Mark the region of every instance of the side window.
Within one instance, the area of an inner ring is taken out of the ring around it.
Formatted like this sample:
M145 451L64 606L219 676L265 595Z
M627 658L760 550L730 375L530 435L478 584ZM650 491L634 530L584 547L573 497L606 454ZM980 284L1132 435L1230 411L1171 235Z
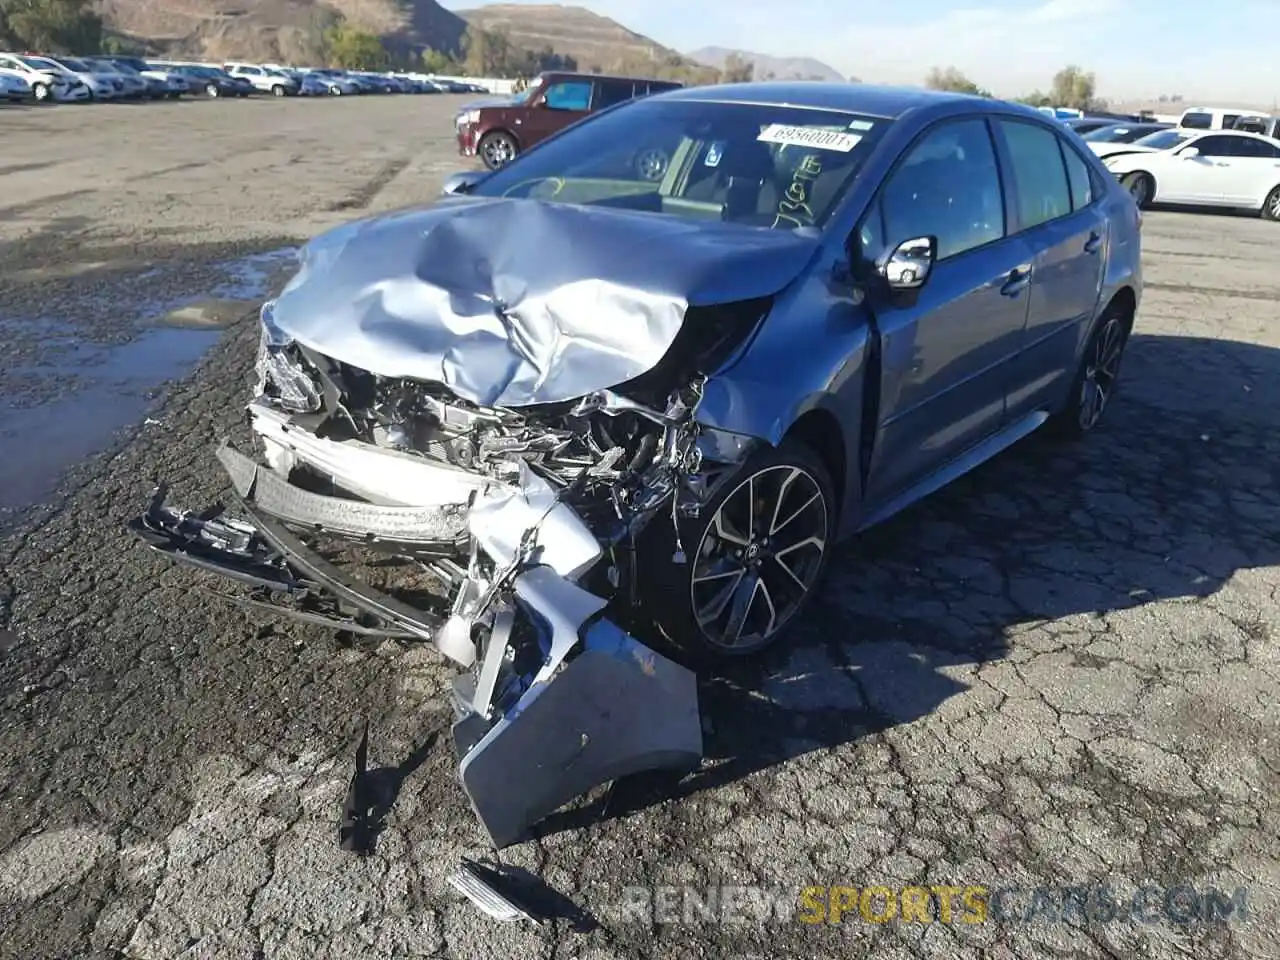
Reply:
M594 104L595 109L603 109L632 99L635 94L635 84L629 81L602 80L596 82L596 98Z
M1269 144L1262 140L1249 138L1235 137L1235 155L1241 157L1272 159L1280 158L1280 148Z
M592 85L590 81L564 81L551 85L547 90L545 96L545 106L550 109L574 111L587 111L590 107L592 91Z
M1188 145L1195 147L1201 157L1224 157L1235 156L1235 141L1242 138L1226 136L1208 136L1199 139Z
M1071 194L1066 170L1058 144L1060 139L1053 131L1027 122L1000 120L999 124L1009 151L1015 181L1022 229L1029 229L1066 215L1072 211Z
M1093 182L1088 165L1071 146L1060 140L1060 148L1065 162L1073 210L1080 210L1092 203L1095 197Z
M940 261L1001 238L1004 234L1004 204L995 152L985 120L979 119L944 122L927 133L910 150L884 186L879 204L883 223L883 249L917 237L936 236ZM862 229L864 242L876 242L874 212ZM865 253L874 257L882 251L864 247Z
M1213 118L1211 114L1205 113L1192 113L1190 112L1183 115L1179 123L1180 127L1192 129L1211 129Z

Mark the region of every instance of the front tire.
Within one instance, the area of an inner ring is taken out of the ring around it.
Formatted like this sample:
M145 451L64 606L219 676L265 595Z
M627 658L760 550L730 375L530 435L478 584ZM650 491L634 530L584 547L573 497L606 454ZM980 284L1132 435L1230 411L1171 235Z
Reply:
M42 83L34 83L31 88L34 99L39 102L47 102L51 97L51 90L48 84Z
M1096 324L1084 351L1073 382L1066 406L1053 417L1052 423L1057 434L1066 439L1079 439L1091 432L1097 426L1109 404L1117 385L1121 364L1131 331L1131 319L1121 310L1110 306Z
M212 98L218 98L221 94L220 90L216 84L212 83L206 85L205 90L207 97Z
M790 440L752 455L718 490L696 518L680 518L678 544L669 518L653 518L638 549L641 596L658 630L684 660L698 667L753 655L777 643L809 602L824 571L833 544L837 511L833 484L823 461L806 445ZM673 562L675 550L683 549L685 563Z
M271 89L272 95L276 97L284 97L286 94L286 89L281 85L274 85Z
M1122 179L1121 184L1130 194L1140 209L1145 210L1149 208L1155 195L1155 183L1151 175L1144 172L1135 172L1125 175Z
M485 135L481 140L477 151L486 168L490 170L496 170L506 165L516 158L519 152L518 147L513 137L509 134L498 130Z
M1267 197L1263 204L1261 211L1261 218L1272 221L1280 221L1280 186L1276 186Z

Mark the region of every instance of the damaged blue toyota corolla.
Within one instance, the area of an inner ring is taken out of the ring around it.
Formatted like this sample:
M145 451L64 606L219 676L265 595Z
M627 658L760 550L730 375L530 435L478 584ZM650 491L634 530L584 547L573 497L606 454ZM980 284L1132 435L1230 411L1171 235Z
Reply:
M696 765L703 749L692 663L752 653L777 640L812 595L836 541L882 520L1047 423L1066 436L1090 432L1110 399L1141 295L1139 211L1095 157L1043 114L1008 103L915 90L807 83L704 87L658 95L594 114L493 173L455 174L437 204L346 224L306 245L296 277L262 309L257 391L248 406L256 450L218 450L236 494L233 511L184 512L166 505L163 487L132 529L167 556L245 583L250 603L340 629L433 642L462 669L454 687L461 783L495 847L519 841L538 820L588 788L639 770Z

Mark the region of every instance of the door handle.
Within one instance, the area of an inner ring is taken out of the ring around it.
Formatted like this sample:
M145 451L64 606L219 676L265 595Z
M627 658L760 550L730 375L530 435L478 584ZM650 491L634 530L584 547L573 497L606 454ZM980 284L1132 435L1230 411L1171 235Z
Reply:
M1012 297L1016 296L1030 284L1032 269L1029 264L1012 269L1000 288L1001 295Z
M1092 232L1084 245L1084 252L1088 254L1094 254L1101 248L1102 242L1102 237L1100 233L1096 232Z

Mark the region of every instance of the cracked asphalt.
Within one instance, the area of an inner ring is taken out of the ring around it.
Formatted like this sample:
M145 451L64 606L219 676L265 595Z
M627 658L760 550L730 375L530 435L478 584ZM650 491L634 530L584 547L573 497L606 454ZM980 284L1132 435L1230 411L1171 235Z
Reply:
M265 621L208 598L200 575L165 565L122 534L160 476L192 507L220 496L213 444L237 426L255 334L251 317L235 322L192 375L168 386L144 426L73 468L43 504L21 514L0 543L0 956L17 958L608 957L1167 958L1278 957L1280 614L1280 279L1275 270L1276 225L1244 217L1156 211L1145 218L1147 289L1116 400L1101 431L1074 447L1035 437L838 553L818 604L787 648L703 686L708 762L678 785L656 779L592 797L504 856L574 901L592 921L497 925L446 887L459 856L485 856L483 839L455 782L446 690L450 672L429 648L344 643L324 632ZM6 149L24 169L5 174L0 324L39 303L105 295L126 305L145 263L165 262L197 293L210 257L279 247L356 213L431 197L450 168L449 98L399 97L349 101L162 104L118 109L127 122L96 124L113 108L6 111ZM649 923L626 908L637 886L753 887L793 908L809 886L1110 887L1122 901L1141 888L1247 891L1247 915L1218 920L989 917L987 922L865 922L855 910L836 926L789 919ZM364 859L339 850L336 830L358 728L371 720L371 761L397 789L374 853Z

